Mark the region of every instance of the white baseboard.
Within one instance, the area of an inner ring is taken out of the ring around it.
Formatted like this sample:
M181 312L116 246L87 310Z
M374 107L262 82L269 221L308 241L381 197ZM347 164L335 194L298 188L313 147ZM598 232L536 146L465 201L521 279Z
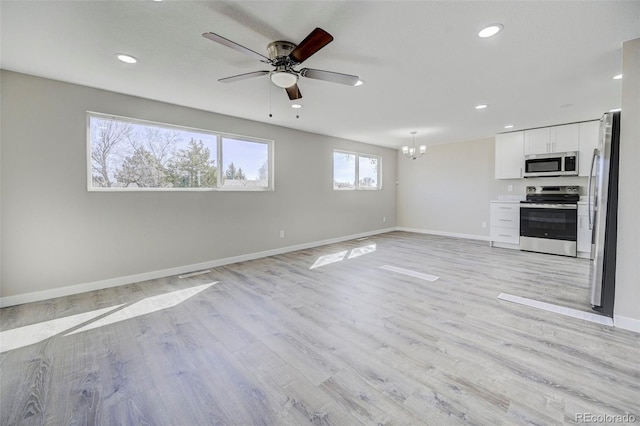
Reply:
M74 285L4 297L0 297L0 308L44 300L92 291L160 278L188 273L205 269L281 254L350 240L395 231L395 227L383 229L307 243L274 249L199 263L143 273Z
M632 318L616 315L614 313L614 323L615 327L635 332L640 334L640 320Z
M430 230L415 228L400 227L396 227L395 230L409 232L426 234L442 236L465 239L478 240L485 241L489 241L489 236L485 236L469 234L454 233L450 232L442 231Z

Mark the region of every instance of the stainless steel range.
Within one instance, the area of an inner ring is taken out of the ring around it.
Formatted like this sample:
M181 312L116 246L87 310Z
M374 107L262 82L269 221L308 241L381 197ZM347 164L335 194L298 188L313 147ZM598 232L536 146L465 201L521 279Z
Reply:
M520 216L520 250L576 257L577 253L577 203L579 199L579 186L526 186L526 201L521 201Z

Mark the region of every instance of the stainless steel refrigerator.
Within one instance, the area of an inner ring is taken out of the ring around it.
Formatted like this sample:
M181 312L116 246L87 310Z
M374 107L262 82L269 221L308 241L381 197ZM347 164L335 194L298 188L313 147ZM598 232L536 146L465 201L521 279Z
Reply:
M614 301L617 233L619 141L620 125L620 112L610 112L603 115L600 124L600 135L598 145L594 152L591 164L591 170L588 186L589 222L592 233L590 276L591 304L593 309L612 318Z

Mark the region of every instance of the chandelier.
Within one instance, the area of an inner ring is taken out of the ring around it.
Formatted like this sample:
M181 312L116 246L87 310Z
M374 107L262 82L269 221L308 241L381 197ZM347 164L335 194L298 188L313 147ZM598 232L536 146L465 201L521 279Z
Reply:
M415 137L416 131L411 131L412 138L412 142L413 142L411 147L407 145L402 146L402 152L407 158L411 158L415 160L419 156L423 156L426 152L426 145L420 145L418 151L416 150L415 141Z

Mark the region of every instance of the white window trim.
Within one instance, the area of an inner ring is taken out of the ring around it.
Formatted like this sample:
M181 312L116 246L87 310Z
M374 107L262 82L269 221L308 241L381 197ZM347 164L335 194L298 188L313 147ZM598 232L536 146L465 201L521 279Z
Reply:
M338 149L332 149L332 187L334 191L375 191L382 190L382 156ZM355 156L355 169L356 173L355 178L355 188L336 188L334 176L335 168L335 153L341 153ZM360 187L359 170L359 161L360 157L374 158L378 160L377 169L377 184L375 188L367 187Z
M153 121L91 111L86 111L86 142L87 188L88 192L230 192L255 192L274 191L275 174L274 170L275 158L274 140L230 133L220 132L199 128ZM176 129L207 134L216 138L217 160L217 181L219 185L223 174L222 167L222 138L231 138L251 142L268 144L268 164L269 170L267 187L225 187L221 186L213 188L164 188L112 187L93 187L91 144L91 136L90 121L91 117L116 120L134 124L148 125L171 130Z

